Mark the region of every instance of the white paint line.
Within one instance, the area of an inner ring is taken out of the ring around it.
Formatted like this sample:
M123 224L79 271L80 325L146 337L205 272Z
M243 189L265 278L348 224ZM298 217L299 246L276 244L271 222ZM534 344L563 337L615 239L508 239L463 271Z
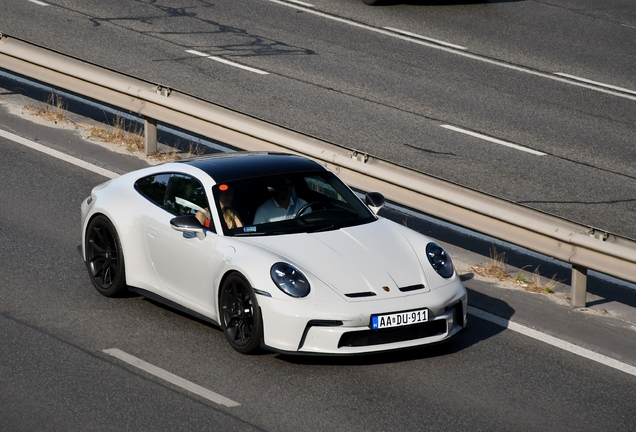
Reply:
M441 127L468 135L488 141L512 148L529 153L540 156L544 156L547 154L542 152L531 149L515 144L494 138L489 136L466 130L454 126L448 125L440 125Z
M30 2L38 5L45 6L49 6L49 4L39 1L35 0L27 0Z
M631 375L636 376L636 367L627 364L570 343L527 327L496 316L476 308L469 306L468 313L482 319L540 341L604 365L613 368Z
M77 166L96 173L111 179L119 176L119 174L94 165L80 159L68 155L19 136L0 129L0 136L20 144L41 152L62 160Z
M587 79L567 74L563 73L554 73L556 75L568 78L574 80L592 84L598 86L615 90L636 95L636 91L628 89L607 84Z
M269 74L268 72L264 71L237 63L216 56L212 56L198 51L192 50L186 50L186 52L213 60L232 66L253 72L258 74L265 75Z
M302 6L311 7L315 7L314 5L300 1L296 0L286 0L292 3L294 3Z
M186 52L196 55L204 57L208 57L209 55L205 53L200 52L195 50L186 50Z
M636 100L636 96L633 96L584 83L575 81L564 77L560 77L550 73L542 72L532 69L503 62L498 60L492 59L460 50L411 37L368 25L331 15L298 5L288 3L278 0L267 0L267 1L300 10L334 21L340 22L345 24L410 42L461 56L486 63L525 73L576 86L632 100Z
M461 50L467 50L467 48L465 47L453 44L424 36L395 28L387 27L383 27L386 29L397 33L416 38L429 41L438 44L442 45Z
M107 349L102 351L131 365L168 382L220 405L228 407L235 407L240 406L240 404L225 397L173 374L165 370L155 366L118 349Z

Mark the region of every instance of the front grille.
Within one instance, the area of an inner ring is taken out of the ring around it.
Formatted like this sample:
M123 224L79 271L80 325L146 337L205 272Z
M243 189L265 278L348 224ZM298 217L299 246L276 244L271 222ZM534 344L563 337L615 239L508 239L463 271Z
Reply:
M352 347L356 347L386 344L424 338L446 333L447 329L446 320L440 319L410 326L399 327L377 330L369 330L350 332L344 333L341 337L338 346L339 348L345 346Z
M465 326L463 308L462 302L460 301L454 305L446 308L447 310L451 308L454 308L454 312L455 316L454 317L455 323L459 324L461 327Z
M360 292L356 293L353 293L345 294L345 296L352 298L368 297L372 296L376 296L376 293L372 292Z
M422 284L417 284L419 285L415 285L404 287L399 287L398 289L402 292L407 292L422 289L423 289L426 287Z

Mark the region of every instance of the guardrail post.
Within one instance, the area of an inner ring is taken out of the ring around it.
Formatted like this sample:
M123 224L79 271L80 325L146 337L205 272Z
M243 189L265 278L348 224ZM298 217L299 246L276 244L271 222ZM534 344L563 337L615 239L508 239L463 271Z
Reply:
M156 119L144 118L144 146L146 155L157 152L157 123Z
M586 268L575 265L572 266L571 289L571 307L575 308L584 307L586 306L586 296L587 274L588 269Z

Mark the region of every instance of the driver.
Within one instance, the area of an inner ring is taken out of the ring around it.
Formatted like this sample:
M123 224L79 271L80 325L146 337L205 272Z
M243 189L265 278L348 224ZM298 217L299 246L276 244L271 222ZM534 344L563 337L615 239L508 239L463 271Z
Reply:
M259 206L255 214L253 224L258 224L266 222L270 222L294 218L299 210L308 203L304 200L297 197L292 182L288 179L280 179L267 188L273 196Z

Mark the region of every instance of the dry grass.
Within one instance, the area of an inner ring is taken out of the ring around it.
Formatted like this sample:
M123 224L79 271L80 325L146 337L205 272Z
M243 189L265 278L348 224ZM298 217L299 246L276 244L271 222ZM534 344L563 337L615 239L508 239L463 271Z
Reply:
M473 267L473 270L477 273L483 276L494 278L501 281L509 279L510 277L507 272L506 256L505 253L498 253L495 246L493 245L490 250L491 264L487 267Z
M506 256L505 253L498 253L494 245L490 249L491 262L490 266L486 267L476 266L471 268L478 274L487 277L494 278L500 281L514 282L527 291L552 294L554 293L554 289L558 282L555 275L546 283L544 283L538 266L528 278L522 272L527 266L521 269L514 277L507 272Z
M193 157L200 156L204 154L206 150L205 146L202 146L198 144L193 144L191 141L188 145L188 150L184 152L175 151L171 152L159 153L154 154L154 158L161 161L169 161L174 160L185 159ZM178 141L176 147L180 147Z
M107 143L126 147L132 153L141 153L145 152L144 134L142 126L128 127L125 119L117 115L112 125L100 126L75 125L88 129L88 134L90 138ZM66 105L58 94L50 94L43 106L26 105L24 109L41 118L56 123L71 123L71 120L65 115ZM205 146L190 142L187 151L181 151L174 149L166 151L154 153L147 155L147 158L162 162L165 161L170 161L199 156L205 153ZM176 147L180 147L178 142Z
M109 127L99 126L94 126L89 129L89 133L91 137L109 143L126 147L132 153L136 153L145 152L145 148L144 137L142 128L138 126L131 130L126 127L126 121L117 115L113 125ZM205 147L198 144L189 143L188 151L182 152L178 150L152 153L147 155L148 158L161 162L177 160L201 155L205 153Z
M132 131L128 131L126 127L126 121L122 117L117 116L114 121L113 125L108 127L98 126L94 126L90 127L89 132L90 136L95 139L114 144L123 146L133 153L144 151L144 137L141 128L139 127Z
M34 115L55 123L66 123L71 122L64 113L66 106L61 97L56 94L50 94L46 102L43 106L26 105L25 109Z
M113 127L92 126L89 130L91 137L110 143L125 146L131 153L145 152L144 136L142 128L138 126L132 130L127 130L125 120L120 117L116 117ZM152 153L146 156L149 158L160 162L178 160L198 156L205 154L205 147L198 144L194 144L190 142L187 151L182 152L178 150ZM180 147L178 142L176 148Z

